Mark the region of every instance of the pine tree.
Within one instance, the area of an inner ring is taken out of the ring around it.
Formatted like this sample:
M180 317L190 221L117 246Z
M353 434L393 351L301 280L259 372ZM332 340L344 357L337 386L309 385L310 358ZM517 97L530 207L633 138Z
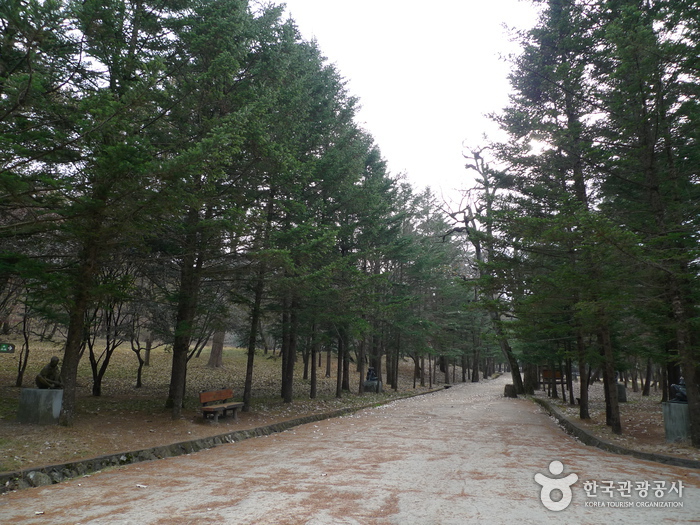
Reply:
M693 445L700 446L700 383L697 324L692 321L694 305L698 295L698 275L695 269L698 251L696 202L700 194L695 169L686 157L698 148L691 128L697 127L697 68L692 65L697 59L698 33L692 31L692 14L697 8L683 2L640 3L622 0L608 2L604 31L606 46L596 67L596 80L607 87L603 100L608 117L601 127L605 147L607 176L602 187L605 197L605 213L636 235L639 243L644 246L644 255L636 256L647 268L645 283L651 293L645 298L663 297L663 309L666 319L655 328L666 336L670 365L680 364L687 385ZM658 303L652 299L650 306L658 307Z

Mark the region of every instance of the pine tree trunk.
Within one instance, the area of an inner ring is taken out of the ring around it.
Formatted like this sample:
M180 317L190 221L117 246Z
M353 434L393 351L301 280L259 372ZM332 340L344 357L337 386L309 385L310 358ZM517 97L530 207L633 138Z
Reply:
M524 379L523 384L524 394L530 395L534 395L536 390L539 388L539 380L538 375L537 366L531 363L526 363L524 366ZM517 387L516 389L516 395L517 393Z
M399 366L400 362L401 348L401 337L400 332L397 332L396 339L396 348L392 355L393 357L393 372L391 380L391 387L394 391L398 391Z
M223 366L223 354L225 335L225 331L218 331L213 334L211 350L207 366L213 368L219 368Z
M336 383L336 398L342 398L342 379L343 371L342 373L343 365L345 348L344 347L344 341L342 336L338 334L338 351L337 360Z
M144 360L141 355L140 350L135 352L137 357L138 363L137 374L137 378L135 388L142 388L143 384L142 379L143 374Z
M365 373L365 363L366 355L365 345L366 339L363 337L360 342L359 347L358 359L357 366L357 371L359 375L359 380L358 391L359 395L364 393Z
M566 363L566 368L567 386L569 393L569 404L575 407L576 403L574 396L573 377L573 371L572 360L569 358L567 358Z
M89 240L84 250L74 286L75 291L69 314L69 322L65 346L63 361L61 365L61 379L64 386L63 391L63 405L59 423L65 426L73 426L76 407L76 398L78 366L81 355L81 347L84 335L84 325L92 284L97 271L98 248L94 240Z
M30 352L30 340L29 321L27 309L25 304L25 312L23 316L22 323L23 344L18 357L18 364L17 369L18 371L15 386L21 389L23 382L23 378L25 374Z
M642 396L650 396L650 386L652 381L653 371L653 362L650 356L647 361L646 371L644 385L642 391Z
M153 336L151 332L148 332L146 339L146 345L144 351L143 366L150 366L150 359L153 341Z
M296 300L292 300L292 307L290 315L290 332L288 354L285 369L285 374L286 378L285 383L286 386L283 398L284 403L291 403L293 399L294 372L297 354L298 340L298 319L297 304Z
M349 381L350 373L350 353L349 348L346 341L346 343L344 346L343 364L342 385L342 389L347 392L351 391L350 390L350 379Z
M191 209L188 216L188 224L190 231L186 240L186 254L183 258L180 279L180 285L176 315L175 334L173 339L171 376L168 399L165 406L171 408L171 416L173 420L180 419L185 396L186 373L190 343L192 338L193 328L198 300L200 273L203 261L195 255L197 251L197 234L194 228L199 219L197 209Z
M579 371L579 382L580 386L579 401L579 418L583 420L590 419L589 404L589 375L587 369L586 349L582 333L578 328L576 336L577 351Z
M639 391L638 376L638 367L637 369L638 364L635 359L635 364L633 370L632 368L631 375L632 391L636 393L637 392Z
M550 396L555 399L559 399L557 384L557 377L556 379L557 370L552 362L549 366L550 374L550 378L549 382L550 390Z
M432 370L433 360L431 355L429 353L428 358L428 366L429 384L429 388L432 389L433 385L433 374Z
M317 327L315 321L312 325L311 346L311 357L310 355L311 365L310 390L309 398L314 400L317 396L317 364L316 355L320 355L318 346Z
M605 362L605 377L607 378L606 387L608 394L610 412L608 424L614 434L622 434L622 428L617 389L617 384L615 376L615 364L613 351L608 324L604 317L604 312L600 332L600 339L602 344Z
M350 383L349 379L350 369L350 352L347 332L343 326L339 330L339 349L342 345L342 358L338 363L341 370L341 389L346 392L350 392Z
M262 331L262 317L261 312L263 295L265 288L265 277L267 269L265 262L260 262L257 273L254 292L254 297L250 315L250 327L247 345L246 375L244 384L243 401L244 405L242 409L245 412L250 411L252 396L252 389L254 369L255 354L259 331L261 339L264 341L264 335ZM269 235L274 208L275 198L275 193L271 189L266 207L266 222L262 234L261 247L267 247ZM265 350L267 354L267 344L264 342Z

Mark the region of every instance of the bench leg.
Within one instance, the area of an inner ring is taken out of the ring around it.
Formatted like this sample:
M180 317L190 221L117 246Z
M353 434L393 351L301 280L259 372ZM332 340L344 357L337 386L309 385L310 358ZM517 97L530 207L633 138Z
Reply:
M231 412L231 415L234 421L238 421L237 413L238 409L238 407L234 407L232 408L228 408L224 410L224 416L226 416L226 411Z

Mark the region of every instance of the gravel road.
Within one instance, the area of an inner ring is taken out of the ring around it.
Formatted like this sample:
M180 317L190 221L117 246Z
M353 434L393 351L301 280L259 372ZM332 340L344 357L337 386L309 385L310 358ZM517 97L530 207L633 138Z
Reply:
M184 456L117 468L47 487L33 488L0 496L0 522L20 524L154 524L298 524L321 525L366 524L404 524L533 523L700 523L700 471L668 466L607 453L581 444L568 436L531 401L501 397L507 377L482 383L458 385L436 393L395 402L348 416L305 425L276 435L252 439Z

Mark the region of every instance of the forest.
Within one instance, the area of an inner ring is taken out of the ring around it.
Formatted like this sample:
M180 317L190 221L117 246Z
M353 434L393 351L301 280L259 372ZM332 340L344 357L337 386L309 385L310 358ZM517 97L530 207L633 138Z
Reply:
M304 40L281 6L237 0L9 0L0 7L0 314L5 334L20 334L17 386L21 385L32 343L37 338L62 342L63 422L70 426L75 414L76 373L81 359L90 359L96 397L113 353L121 344L132 347L142 367L154 345L167 345L172 357L170 386L162 401L179 417L187 383L187 363L211 341L217 349L226 333L248 352L243 402L249 406L257 348L271 349L280 355L281 398L292 403L292 384L299 359L310 368L310 397L314 398L317 356L325 350L337 358L337 396L350 389L348 368L373 366L389 387L396 384L400 359L412 359L418 378L432 362L446 371L449 364L470 368L473 382L490 374L498 362L509 367L517 393L533 392L542 366L579 378L580 418L588 418L588 382L601 378L606 386L607 424L622 433L616 386L619 377L640 378L646 394L653 377L662 383L666 401L672 384L686 383L693 445L700 446L700 337L698 270L700 8L694 0L536 0L541 15L534 29L515 35L522 51L511 59L511 103L493 116L507 138L465 149L465 181L472 180L459 205L446 205L427 189L415 190L403 174L391 174L373 137L354 121L360 103L315 43Z
M442 358L460 359L481 332L480 313L463 309L465 291L452 285L468 268L463 246L441 237L448 227L429 191L417 194L402 176L391 176L372 137L354 122L358 101L348 93L336 68L328 64L314 42L303 41L280 7L258 7L242 1L83 2L12 2L4 4L0 75L2 143L0 283L4 316L16 319L6 327L24 334L17 384L21 383L33 337L63 342L64 419L68 425L74 414L76 369L81 359L89 359L93 372L93 394L98 396L112 354L121 345L131 345L143 365L153 344L167 344L172 354L172 375L167 401L176 419L181 411L188 362L216 335L232 333L249 354L243 402L249 404L256 348L267 346L281 354L282 398L290 403L297 355L315 367L318 353L331 347L339 362L338 395L348 388L349 362L369 363L393 385L399 357L412 356L418 365L439 352Z

